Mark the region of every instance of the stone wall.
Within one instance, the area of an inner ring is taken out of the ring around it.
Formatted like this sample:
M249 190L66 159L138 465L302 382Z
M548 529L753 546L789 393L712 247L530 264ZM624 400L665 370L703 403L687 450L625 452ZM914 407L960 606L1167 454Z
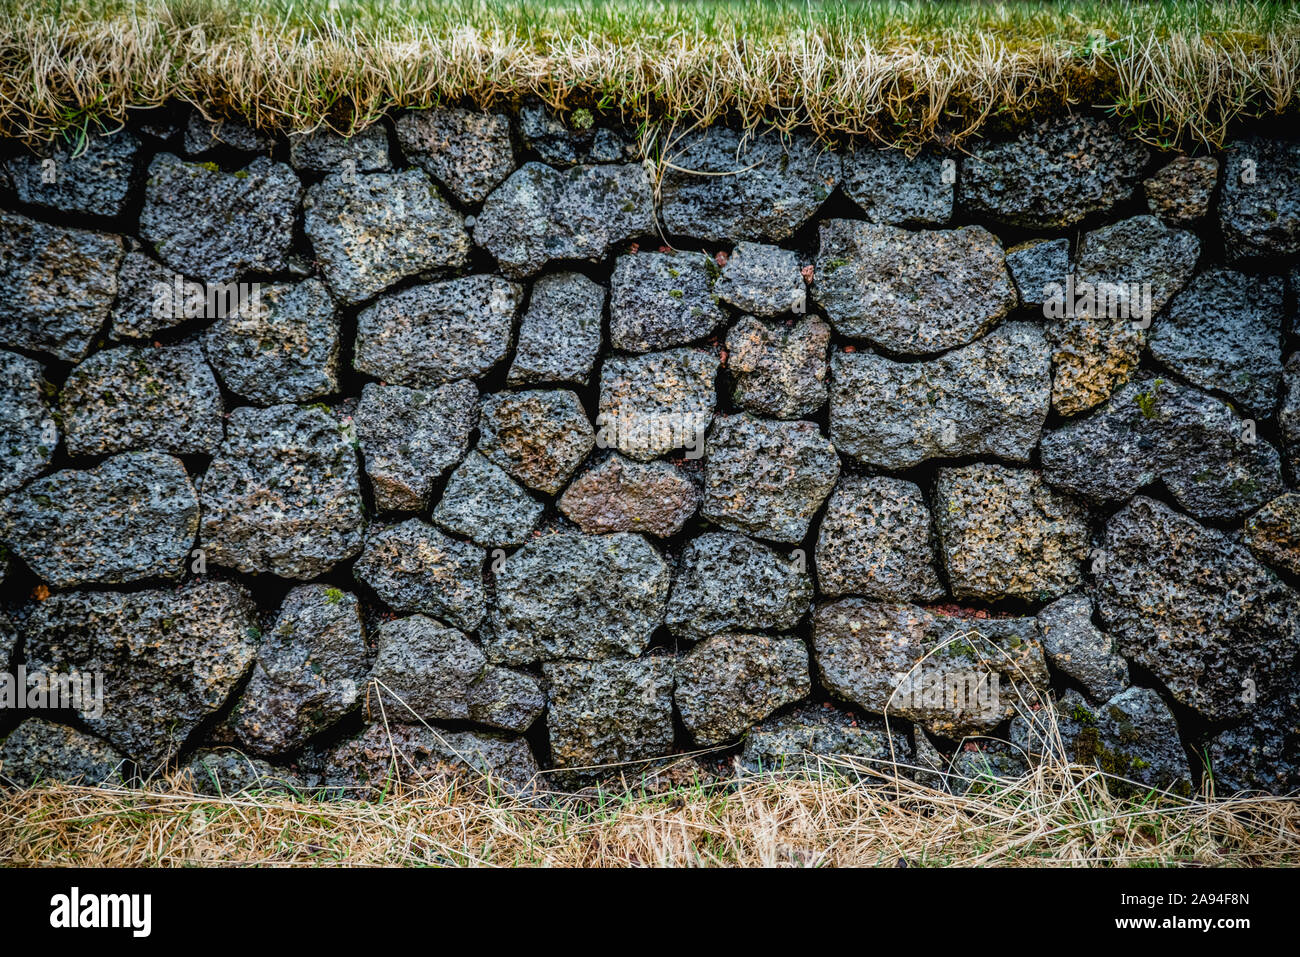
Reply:
M1300 494L1300 358L1292 355L1300 241L1300 146L1259 131L1212 157L1161 155L1087 114L1055 118L961 156L822 147L806 138L743 137L723 126L685 136L663 163L644 163L626 130L529 106L508 117L451 110L394 116L349 141L325 133L286 139L168 109L143 114L126 129L36 154L7 143L0 169L0 539L4 544L0 656L14 681L75 675L103 692L48 711L27 693L0 711L0 774L21 784L43 777L125 778L192 763L200 781L232 787L263 777L330 786L375 785L396 755L405 778L458 758L523 783L542 769L563 787L594 779L597 767L713 747L710 769L798 763L806 752L901 760L928 769L1017 771L1054 716L1068 755L1155 787L1198 787L1208 755L1219 790L1300 787Z

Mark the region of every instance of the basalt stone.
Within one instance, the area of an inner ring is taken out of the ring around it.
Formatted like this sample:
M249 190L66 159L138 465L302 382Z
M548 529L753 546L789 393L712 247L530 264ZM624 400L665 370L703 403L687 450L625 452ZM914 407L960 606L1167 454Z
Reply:
M1022 752L1002 740L981 739L965 742L963 747L954 753L946 777L946 789L953 793L964 796L992 791L997 792L1029 772L1029 765Z
M41 206L61 212L107 217L121 215L126 209L141 170L140 141L131 131L120 130L109 136L88 136L80 143L61 141L45 147L35 154L28 153L9 159L4 165L20 202Z
M937 572L931 514L920 488L909 481L886 477L842 476L829 500L819 531L815 554L819 591L825 596L854 595L893 601L936 601L944 595L944 588Z
M754 414L790 419L813 415L827 400L829 372L827 355L831 334L831 328L817 317L807 317L791 323L766 322L751 316L742 316L729 331L726 342L728 357L727 368L733 379L733 402Z
M191 341L160 348L125 346L99 351L72 369L59 396L67 452L72 455L95 455L135 450L156 450L181 455L194 454L211 455L221 441L224 406L221 392L197 342Z
M633 158L637 149L624 135L610 128L594 126L589 111L576 110L568 115L568 122L550 111L538 101L522 105L518 112L519 131L524 144L536 152L543 162L557 167L570 166L580 162L605 163L619 162Z
M1015 713L1017 704L1031 703L1048 685L1049 678L1034 618L966 619L939 616L915 605L872 602L855 597L817 606L813 628L814 653L822 683L832 694L876 714L887 714L919 722L938 735L955 738L987 732Z
M810 689L808 650L802 641L792 638L742 634L713 636L702 641L677 663L674 699L685 726L698 745L717 744L736 737L779 708L806 696Z
M846 761L865 768L909 762L912 750L900 728L889 729L883 721L862 718L828 704L809 704L756 726L746 735L740 760L743 767L752 772L818 767L817 758Z
M122 257L117 276L117 297L110 314L111 318L110 333L113 339L124 340L150 339L157 334L196 317L186 315L183 299L181 309L175 308L177 298L176 287L178 274L160 264L143 252L131 250Z
M669 462L638 463L614 453L574 478L557 503L560 511L589 535L619 532L639 532L665 538L676 535L698 508L700 494L695 484Z
M360 372L406 386L421 387L485 375L509 354L515 317L522 299L522 287L494 276L477 275L416 286L383 297L359 313L353 366Z
M223 118L209 120L195 110L189 116L184 135L183 148L187 156L194 156L219 146L223 146L244 152L269 152L275 145L274 135L251 126L240 118Z
M421 112L410 112L398 117L395 126L399 145L407 158L445 186L460 203L471 206L480 203L515 169L509 122L505 116L455 108L447 108Z
M722 527L781 542L797 543L805 537L812 518L832 489L840 472L840 462L834 446L822 436L816 424L806 421L787 422L762 419L743 413L716 417L707 437L702 516Z
M46 390L43 367L36 361L16 353L0 350L0 496L12 491L42 472L49 465L59 441L59 430L45 398Z
M298 794L306 790L306 782L298 775L259 758L248 756L233 748L225 747L198 751L184 767L189 785L196 794L208 796L231 796L244 793L287 793Z
M149 772L182 748L192 732L208 717L220 709L251 667L257 652L257 608L247 591L235 583L201 580L173 589L132 592L72 592L53 595L34 609L24 628L28 665L30 673L99 673L108 677L100 716L83 707L79 715L90 730L102 735Z
M613 349L635 352L646 352L684 344L709 335L726 319L717 302L714 286L720 267L703 253L691 252L666 253L646 252L618 257L611 278L610 311L610 338Z
M34 717L21 722L0 744L0 780L24 788L43 782L61 782L81 784L87 786L121 786L130 776L126 766L127 758L105 741L67 726Z
M1073 415L1096 406L1136 372L1152 319L1192 276L1201 244L1193 232L1167 229L1154 217L1145 214L1087 233L1079 244L1074 302L1066 289L1059 314L1048 308L1055 374L1053 384L1053 406L1061 415ZM1089 297L1085 283L1095 292Z
M273 756L297 749L359 706L368 665L360 602L353 594L314 583L292 588L281 604L274 627L263 636L249 681L231 719L241 742L256 752Z
M484 456L529 488L552 494L558 492L595 445L595 435L578 396L569 390L537 390L513 393L499 393L486 397L481 408L479 450Z
M962 163L959 201L967 211L1009 224L1034 229L1056 229L1073 226L1092 214L1105 212L1130 197L1150 155L1145 146L1124 141L1107 121L1085 116L1069 116L1035 126L1013 141L978 145Z
M470 381L457 381L427 391L366 383L354 416L355 429L378 510L421 511L427 507L435 482L464 455L478 417L478 390Z
M798 253L775 246L740 241L722 267L720 277L715 287L718 298L743 312L770 317L790 312L803 313L806 309L806 285L803 278Z
M898 149L867 149L844 154L842 158L844 192L861 207L871 222L893 225L916 224L946 224L952 216L956 176L956 161L927 153L911 158Z
M0 345L45 353L67 362L81 361L89 352L92 342L103 327L117 292L117 269L124 250L120 236L48 225L14 213L0 211Z
M205 353L228 389L259 405L310 401L336 392L339 385L340 327L333 301L323 282L309 278L299 284L275 283L261 287L256 301L217 321L204 334Z
M1219 221L1228 262L1275 261L1279 258L1293 258L1300 254L1300 144L1287 140L1253 137L1229 144L1224 155L1224 183L1218 206Z
M420 519L413 518L394 526L371 528L365 546L353 569L355 577L372 588L382 601L400 614L423 613L438 617L471 632L482 622L487 607L482 575L485 553L476 546L453 539Z
M1212 157L1191 157L1181 156L1174 159L1145 181L1143 185L1149 210L1167 225L1175 227L1188 227L1194 225L1209 212L1211 198L1218 179L1219 163Z
M728 532L708 532L688 542L682 552L664 622L675 635L698 640L726 631L755 629L785 631L794 628L810 606L813 596L813 585L800 555L787 556L742 535Z
M1128 666L1124 659L1115 651L1112 639L1092 623L1094 605L1086 595L1072 594L1061 598L1039 611L1037 616L1047 659L1054 667L1079 682L1091 700L1103 702L1129 687Z
M489 665L482 651L464 633L421 615L385 622L378 631L378 654L370 677L377 682L376 693L386 702L381 712L385 720L412 725L428 720L467 720L515 731L525 731L542 712L546 702L535 680L528 675ZM379 722L381 711L376 703L370 704L371 718Z
M580 259L599 261L617 244L655 229L653 192L648 171L640 164L580 166L561 172L538 162L524 164L487 198L474 225L474 242L489 251L507 276L518 278L534 274L551 260Z
M1275 568L1281 569L1295 575L1300 575L1300 493L1289 492L1269 502L1247 519L1244 529L1244 543L1259 560Z
M624 533L596 536L559 532L536 539L505 559L496 573L496 602L483 635L485 651L490 662L515 665L558 658L595 659L617 654L637 655L645 648L656 628L662 623L669 590L669 570L657 551L639 535Z
M720 360L714 352L686 347L634 356L610 355L602 363L598 424L601 428L598 440L602 448L613 448L634 459L645 461L684 447L698 455L702 438L713 416L716 400L715 380Z
M837 448L871 467L902 469L936 457L989 456L1025 463L1038 443L1049 408L1050 364L1048 343L1038 325L1011 322L973 344L925 362L900 363L869 352L834 351L831 360L830 436Z
M1300 679L1295 672L1270 700L1251 708L1246 722L1221 732L1208 742L1205 752L1217 794L1226 795L1245 790L1261 790L1274 794L1294 792L1300 788L1300 710Z
M376 172L390 170L389 150L387 135L383 123L376 123L347 137L325 128L303 134L289 134L290 163L300 171L333 173L350 167L358 172Z
M5 615L0 612L0 671L7 670L19 645L18 633L15 624ZM4 585L4 577L0 574L0 585Z
M386 797L401 787L412 787L437 779L448 771L467 771L475 775L488 775L494 782L514 788L531 788L538 780L540 772L526 740L469 732L445 732L421 725L376 725L331 749L325 756L323 780L328 786L346 789L349 795L364 798Z
M359 485L359 469L351 442L338 423L322 408L281 405L265 409L239 408L230 412L225 439L204 477L200 494L203 512L201 543L209 561L248 573L270 573L289 579L308 579L324 573L361 551L364 527L364 510Z
M1080 583L1080 564L1089 552L1089 530L1086 511L1077 501L1046 486L1038 472L993 464L940 469L935 488L935 515L942 556L954 597L993 600L1009 596L1044 602L1071 590Z
M1042 306L1055 291L1047 288L1053 284L1064 285L1070 272L1069 239L1041 239L1026 242L1008 249L1006 253L1006 264L1019 293L1021 303L1027 306Z
M521 321L514 358L507 377L509 385L522 385L543 382L565 382L586 386L601 346L605 290L579 273L560 273L541 277L533 284L528 308Z
M149 167L144 206L140 218L140 235L152 244L159 258L171 269L210 283L230 282L246 271L277 272L286 268L286 257L293 242L294 224L303 186L290 166L260 156L242 170L227 174L211 164L188 163L167 152L156 157Z
M1149 346L1152 358L1198 387L1222 392L1252 412L1267 417L1277 405L1282 375L1282 339L1285 314L1282 277L1258 277L1228 270L1213 269L1199 275L1171 301L1164 315L1151 331Z
M1237 520L1282 492L1280 457L1274 447L1255 437L1225 402L1191 388L1158 378L1144 378L1122 387L1097 412L1043 435L1040 454L1045 479L1054 486L1097 503L1120 502L1160 478L1181 507L1202 519Z
M1280 405L1277 416L1277 423L1282 443L1287 459L1287 472L1292 484L1300 484L1300 353L1295 353L1289 358L1284 366Z
M549 705L547 723L552 762L559 769L588 769L588 773L599 772L593 767L639 761L667 754L673 745L672 700L674 661L666 657L649 657L630 660L612 660L593 662L559 662L542 665L548 688Z
M1096 570L1093 593L1103 622L1126 658L1151 671L1179 701L1211 720L1235 719L1248 713L1254 702L1244 700L1242 680L1249 677L1261 703L1268 701L1291 672L1300 647L1300 596L1225 534L1205 528L1161 503L1139 495L1109 520L1103 541L1104 566Z
M454 534L462 535L485 547L518 545L528 539L542 518L546 506L511 478L507 473L477 452L470 452L452 473L442 497L433 513L433 521Z
M665 171L660 187L663 221L668 233L717 242L745 240L774 242L787 239L815 214L833 190L840 176L840 159L805 133L784 137L772 132L751 137L717 124L685 138Z
M471 243L462 218L441 195L423 172L414 169L395 173L353 174L348 172L329 175L308 189L303 204L305 230L329 287L337 298L348 304L361 302L404 278L428 272L460 268L468 261Z
M1044 756L1098 768L1107 774L1135 783L1139 787L1116 781L1107 782L1117 794L1143 793L1152 787L1187 795L1191 793L1191 773L1173 714L1154 690L1132 686L1114 696L1098 707L1091 706L1076 692L1069 689L1053 707L1019 715L1011 722L1010 742L1029 756Z
M132 452L113 456L87 471L63 470L33 481L0 503L0 538L50 587L66 588L92 584L119 584L154 578L180 579L184 561L192 548L199 523L199 501L181 460L157 452Z
M934 353L971 342L992 328L1016 305L1016 292L1006 268L1003 249L996 237L978 225L952 230L913 231L893 226L838 219L822 224L812 292L836 330L845 336L868 339L892 351L911 354Z

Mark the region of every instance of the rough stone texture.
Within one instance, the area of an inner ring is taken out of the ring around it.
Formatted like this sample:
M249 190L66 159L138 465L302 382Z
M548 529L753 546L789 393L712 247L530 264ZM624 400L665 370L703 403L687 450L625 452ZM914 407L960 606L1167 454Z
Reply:
M541 277L533 284L528 307L521 321L514 358L507 377L508 384L521 385L548 382L563 382L586 386L601 347L602 335L602 317L606 295L605 289L578 273L559 273Z
M1105 563L1095 576L1093 592L1101 617L1122 655L1152 672L1179 701L1213 721L1241 717L1253 706L1244 699L1247 678L1261 703L1269 700L1292 669L1300 647L1300 596L1226 535L1200 526L1162 503L1138 495L1108 521L1103 544Z
M1015 780L1027 773L1030 768L1023 754L1003 741L982 739L968 742L953 755L946 778L947 789L957 795L970 795L998 789L1006 782Z
M669 590L669 569L657 551L639 535L624 533L596 536L559 532L536 539L505 559L496 573L496 601L483 634L485 652L491 662L514 665L565 657L595 659L614 654L638 655L645 648L654 630L662 623Z
M702 516L724 528L744 532L780 542L800 542L806 535L812 518L831 491L839 475L840 463L834 446L822 436L815 423L804 421L786 422L757 418L746 413L716 417L707 437Z
M518 545L528 539L540 521L545 509L544 504L532 496L503 470L477 452L471 452L451 474L442 497L433 513L434 522L453 533L464 536L485 547Z
M299 170L332 173L351 166L356 172L376 172L390 169L387 134L382 123L377 123L348 137L324 128L305 134L289 134L290 163Z
M953 208L956 176L956 161L928 153L909 159L903 151L894 149L869 149L844 154L842 158L842 186L845 193L860 206L871 222L892 225L917 224L945 224L950 220Z
M1052 485L1098 503L1118 502L1160 478L1179 505L1201 519L1232 520L1243 516L1282 492L1280 458L1275 448L1261 439L1255 439L1227 404L1197 390L1158 378L1144 378L1124 386L1095 413L1043 435L1040 454L1045 479Z
M743 312L769 317L789 312L804 313L807 303L806 285L802 277L799 256L796 252L775 246L739 241L725 263L715 288L718 298Z
M810 765L816 767L816 757L847 758L865 767L909 762L912 752L900 728L894 726L892 734L883 721L864 719L827 704L809 704L752 728L746 737L740 760L743 767L749 771L794 770Z
M754 629L784 631L794 628L812 604L813 586L800 555L787 556L742 535L728 532L709 532L690 540L682 551L664 621L674 634L688 639L703 639L726 631Z
M462 632L421 615L385 622L378 631L378 654L370 677L378 682L376 692L384 701L382 715L394 723L417 724L424 720L439 721L466 720L514 731L525 731L541 713L546 702L535 680L525 674L489 665L481 650ZM378 704L372 703L369 710L376 721L382 721Z
M478 416L478 391L471 381L457 381L427 391L398 386L365 385L353 421L378 510L422 511L427 507L435 482L464 455Z
M140 215L140 235L152 244L158 257L172 269L207 283L228 283L247 271L276 272L286 268L286 257L293 240L294 222L303 187L291 167L260 156L242 170L228 174L210 164L188 163L169 153L158 154L149 167L144 206Z
M1226 795L1245 790L1262 790L1275 794L1294 792L1300 787L1300 681L1294 673L1272 698L1251 710L1246 722L1220 733L1208 742L1206 751L1217 794Z
M525 163L486 199L474 225L474 241L494 255L503 273L514 278L530 276L551 260L576 259L601 260L615 244L655 230L654 203L649 173L639 164L581 166L560 172L538 162Z
M611 355L602 362L597 441L602 448L613 448L634 459L645 461L683 447L698 455L703 437L713 416L716 400L715 378L719 367L719 357L712 352L686 347L634 356Z
M665 170L660 187L662 217L666 232L714 242L749 240L781 241L788 238L814 214L831 193L840 177L840 159L805 134L796 134L785 139L772 132L742 140L742 134L722 126L714 126L684 138L670 159L673 165Z
M324 757L323 782L332 787L344 789L349 796L368 798L391 794L397 784L410 787L438 778L447 771L468 771L474 775L490 775L494 782L528 790L537 782L540 772L526 740L469 732L442 732L420 725L392 725L388 727L377 724L332 749Z
M529 488L552 494L558 492L595 445L595 436L588 418L577 395L569 390L537 390L513 393L498 393L487 397L481 408L479 450L484 456Z
M33 717L21 722L0 744L0 782L10 782L19 787L30 787L40 782L54 781L80 784L88 786L121 786L129 776L125 763L127 759L107 742L64 725Z
M1212 157L1191 157L1181 156L1174 159L1145 181L1143 185L1149 210L1167 225L1174 227L1186 227L1194 225L1207 214L1218 177L1219 161Z
M140 171L140 139L130 131L120 130L110 136L90 135L81 143L59 140L35 153L25 153L7 160L5 168L19 201L67 213L107 217L117 216L125 212Z
M1273 567L1300 576L1300 493L1289 492L1269 502L1246 520L1243 541L1259 560Z
M1228 262L1276 261L1280 257L1295 258L1300 252L1300 145L1288 140L1253 137L1229 144L1224 154L1224 181L1218 207L1218 216Z
M817 606L813 628L814 653L822 683L833 694L876 714L888 714L922 723L934 733L949 737L988 732L1014 713L1018 703L1031 702L1048 686L1048 674L1034 618L962 619L939 616L915 605L880 603L851 598ZM958 680L965 693L959 696L938 694L937 689Z
M132 249L124 254L117 275L117 297L110 314L111 319L110 334L116 340L150 339L157 334L187 321L183 298L181 310L176 308L176 279L178 274L160 264L143 252Z
M1048 411L1050 362L1047 341L1038 325L1010 322L975 343L926 362L900 363L869 352L834 351L831 358L830 436L836 447L868 466L893 469L908 468L928 459L971 455L990 456L1025 463L1038 443Z
M367 653L361 606L355 595L316 583L292 588L281 604L274 627L263 636L248 683L231 719L241 742L255 752L272 755L293 751L358 707L368 668Z
M1154 216L1139 216L1087 233L1079 244L1074 303L1066 290L1064 302L1066 315L1058 317L1049 313L1054 367L1053 406L1061 415L1073 415L1096 406L1135 374L1152 319L1191 277L1200 251L1200 241L1191 231L1166 229ZM1080 308L1076 298L1086 292L1079 284L1088 283L1096 290L1095 301Z
M1015 140L976 146L961 165L960 203L967 211L1016 226L1038 229L1057 229L1072 226L1094 213L1103 213L1130 196L1150 156L1146 147L1123 140L1108 122L1087 116L1070 116L1035 125Z
M0 502L0 538L49 586L62 589L90 584L119 584L154 578L179 578L184 571L183 562L193 546L199 521L199 500L181 462L172 456L153 452L133 452L112 456L89 470L64 470L31 482Z
M1047 288L1052 284L1064 285L1070 270L1069 239L1041 239L1026 242L1008 249L1006 253L1006 264L1019 293L1021 303L1027 306L1042 306L1054 291Z
M625 661L563 662L543 664L543 673L549 689L548 730L552 761L557 768L570 770L645 760L668 753L673 745L672 698L675 662L667 657L648 657Z
M1289 357L1284 367L1280 406L1277 415L1277 424L1287 459L1287 474L1292 484L1300 484L1300 352Z
M467 262L471 245L462 219L420 170L408 170L402 172L356 175L348 172L329 175L308 189L303 202L304 228L328 285L336 297L348 304L359 303L406 277L436 270L456 269Z
M798 639L763 635L734 634L715 636L702 641L677 663L674 699L685 726L699 746L717 744L736 737L774 711L807 695L810 683L807 647Z
M1173 298L1161 319L1151 330L1149 346L1152 358L1198 387L1222 392L1254 414L1269 416L1277 404L1282 379L1282 339L1285 314L1282 277L1260 277L1216 268L1198 275L1182 292Z
M940 469L935 485L935 515L942 557L954 597L994 600L1008 596L1043 602L1069 591L1080 583L1080 562L1088 554L1089 534L1086 510L1070 496L1058 493L1044 484L1039 472L991 464Z
M504 115L452 108L402 114L395 123L398 142L406 157L447 188L458 201L465 205L478 205L515 169L509 122Z
M997 324L1016 304L1016 292L1006 268L1003 249L997 238L979 225L952 230L912 231L900 227L847 220L832 220L822 225L812 293L837 331L852 338L866 338L894 352L913 354L934 353L971 342Z
M0 211L0 345L42 352L68 362L78 362L86 356L96 335L103 327L117 291L117 268L123 252L122 240L117 236L77 229L67 229L42 223L17 214Z
M610 281L610 338L613 349L635 352L645 352L685 344L709 335L726 320L713 287L720 269L713 260L699 252L658 253L645 252L617 257Z
M522 288L495 276L474 275L442 282L415 286L382 298L359 313L354 361L356 370L391 382L414 387L436 385L458 379L481 377L509 354L514 322L522 297Z
M790 323L765 322L752 316L742 316L732 327L727 336L728 370L733 380L732 398L737 405L758 415L792 419L812 415L827 401L829 372L827 355L831 334L831 328L817 317L809 317Z
M1109 781L1115 793L1123 794L1155 788L1190 795L1192 776L1173 715L1155 691L1132 686L1094 709L1076 691L1068 690L1050 711L1046 708L1028 715L1021 714L1011 721L1011 743L1032 756L1049 755L1076 763L1098 767L1107 773L1136 783L1139 787Z
M1038 615L1043 647L1049 662L1056 668L1080 683L1092 701L1103 702L1129 687L1127 662L1115 651L1112 639L1092 623L1094 605L1086 595L1072 594L1061 598L1039 611Z
M197 342L193 341L160 348L125 346L99 351L75 367L67 378L59 398L66 448L70 455L95 455L145 449L174 453L212 455L222 438L223 401L221 392Z
M400 614L423 613L435 616L469 632L475 630L483 620L486 610L486 598L482 575L485 553L479 547L450 538L431 525L416 517L394 526L372 526L362 552L353 567L355 577L372 588L382 601Z
M19 643L17 628L7 615L0 612L0 671L5 670L9 667ZM0 574L0 585L4 585L4 577Z
M356 455L339 424L324 409L280 405L266 409L240 408L230 412L226 438L203 478L200 497L203 511L201 541L209 561L248 573L269 572L289 579L308 579L327 572L339 562L358 554L362 546L364 519Z
M90 730L105 737L149 773L178 751L204 719L220 709L251 667L257 652L256 607L250 595L238 584L196 580L176 589L131 592L72 592L53 595L34 609L24 628L29 673L98 672L106 677L103 712L98 718L83 708L80 717Z
M521 106L518 113L519 129L524 145L536 151L543 162L559 167L572 165L579 162L610 163L633 158L637 151L624 135L613 129L594 126L589 115L584 117L582 111L574 111L568 115L568 121L550 112L539 102L534 101Z
M306 789L306 782L299 776L259 758L248 756L233 748L217 748L198 751L185 767L190 785L197 794L211 796L230 796L247 792L290 793L302 794Z
M666 462L638 463L614 453L575 477L558 501L558 509L586 533L639 532L665 538L676 535L698 508L700 493L695 484L674 466Z
M275 145L275 137L269 133L254 128L239 118L220 118L213 120L206 119L201 113L194 111L189 115L184 134L183 149L186 155L195 156L218 146L223 146L244 152L269 152Z
M935 601L944 596L944 588L938 574L930 511L920 488L911 482L892 477L842 476L830 498L819 529L815 555L819 593L826 596L855 595L894 601Z
M206 355L229 390L258 405L311 401L336 392L339 386L340 326L332 299L324 284L314 278L298 283L276 283L260 286L259 301L213 323L203 336Z
M58 427L45 398L44 369L37 361L15 353L0 350L0 496L7 494L41 473L50 462L59 441Z

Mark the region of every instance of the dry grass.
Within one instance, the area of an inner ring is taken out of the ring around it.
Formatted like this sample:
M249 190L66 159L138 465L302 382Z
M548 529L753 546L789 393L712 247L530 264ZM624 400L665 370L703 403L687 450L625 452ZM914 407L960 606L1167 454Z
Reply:
M1239 118L1294 113L1300 64L1300 12L1286 3L1090 3L1063 5L1044 2L914 4L876 0L813 3L788 0L680 3L610 0L582 4L552 0L244 0L0 0L0 133L33 138L94 123L116 125L134 108L186 100L211 113L244 115L262 127L304 130L325 124L346 132L395 107L424 107L450 101L489 106L535 94L557 107L603 109L637 125L666 118L679 126L729 115L745 123L810 128L821 137L860 134L911 147L934 140L953 145L987 124L1023 120L1030 112L1073 104L1104 105L1144 139L1163 145L1220 144Z

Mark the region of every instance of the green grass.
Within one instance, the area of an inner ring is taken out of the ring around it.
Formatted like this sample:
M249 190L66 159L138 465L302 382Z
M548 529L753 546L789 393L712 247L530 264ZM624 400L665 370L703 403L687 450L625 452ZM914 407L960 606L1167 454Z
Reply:
M534 94L584 124L592 113L616 114L633 125L666 122L678 127L727 115L746 124L809 128L825 138L859 133L908 147L935 140L949 146L984 128L1008 126L1068 105L1101 105L1144 138L1159 145L1219 145L1237 119L1294 112L1300 63L1300 11L1285 3L1007 3L793 2L789 0L675 3L620 0L586 3L514 0L253 0L237 5L222 0L0 0L0 133L30 138L122 122L129 109L183 99L216 114L239 114L266 128L309 129L325 124L346 132L391 109L453 102L492 107Z

